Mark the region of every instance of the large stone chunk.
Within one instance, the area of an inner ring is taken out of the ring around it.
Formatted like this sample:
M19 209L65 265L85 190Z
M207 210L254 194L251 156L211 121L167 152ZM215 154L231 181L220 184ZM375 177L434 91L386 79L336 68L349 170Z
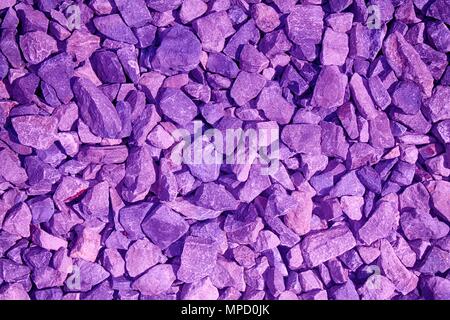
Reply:
M284 127L281 135L281 139L289 148L298 153L311 154L319 154L321 150L321 128L319 125L309 124L292 124Z
M147 144L142 147L132 147L126 162L126 172L120 186L122 198L126 201L133 202L144 200L151 188L151 187L156 180L156 175L153 160L151 156L150 148Z
M383 51L390 66L398 77L404 80L411 80L415 82L419 85L426 96L430 97L433 87L433 78L428 68L422 60L416 50L404 39L403 35L396 31L388 36L384 42L383 47Z
M380 248L381 253L380 256L380 264L383 271L387 278L390 279L395 286L397 290L403 294L407 294L412 291L417 287L418 278L413 272L408 270L402 263L396 254L390 243L386 240L382 238Z
M185 24L188 23L197 18L201 16L207 11L208 7L206 3L204 1L200 0L184 0L181 6L180 13L180 19L184 25Z
M164 74L170 75L181 72L188 72L196 67L200 61L201 49L201 45L198 39L188 28L178 25L168 29L164 34L160 45L156 51L156 53L152 61L152 67Z
M227 56L222 53L212 53L209 54L207 63L206 67L208 71L222 75L228 78L236 78L239 71L239 69L236 64L231 58Z
M258 109L261 109L268 120L276 121L280 124L285 124L289 123L294 113L295 106L285 100L282 94L282 89L275 83L271 83L271 85L264 87L259 95L258 99L256 104Z
M261 31L266 33L272 31L280 25L280 20L278 14L274 8L263 3L256 3L252 8L251 14L253 19L254 19L257 26Z
M196 190L195 197L195 203L199 206L217 211L221 211L236 210L239 203L233 196L231 193L226 190L224 186L218 184L213 182L202 184L202 186Z
M147 202L143 202L138 204L124 207L119 212L119 220L120 224L127 235L128 239L132 240L136 240L145 237L145 236L141 228L141 224L145 217L152 207L154 203Z
M125 257L126 264L126 268L128 273L131 277L136 277L155 265L161 262L164 262L164 257L162 254L161 249L152 243L147 239L140 239L133 243L128 250Z
M241 106L245 104L254 98L258 96L261 91L266 83L266 79L262 75L254 73L250 73L245 71L241 71L238 75L231 89L230 94L231 96L238 105Z
M68 104L73 97L73 93L71 88L70 81L73 76L74 72L74 64L70 55L65 53L61 53L46 60L41 64L37 72L38 76L46 83L53 88L57 95L60 101L64 104Z
M10 150L6 148L0 151L0 163L2 164L0 167L0 177L16 185L20 185L28 180L27 172L22 168L18 155Z
M349 146L346 140L345 136L344 131L341 127L330 122L324 121L320 123L321 129L321 150L324 155L331 157L338 157L336 158L346 159L347 154Z
M264 54L259 51L256 47L250 44L243 45L239 56L240 68L245 71L250 72L254 72L258 73L264 70L269 65L269 61Z
M208 52L220 52L223 50L225 43L225 39L231 35L235 32L230 19L226 11L219 11L210 14L204 17L198 19L193 22L193 27L196 31L198 36L201 40L202 44L204 50Z
M388 237L391 233L397 229L399 223L398 200L395 195L391 194L380 200L375 210L364 225L359 229L358 234L360 239L365 243L369 245L377 240Z
M327 28L324 34L321 56L321 61L323 65L335 65L340 66L344 64L346 60L349 51L348 42L348 36L344 33L337 32L330 28Z
M88 217L97 217L106 222L108 221L109 211L110 211L109 194L109 185L107 181L102 181L89 189L89 190L81 202L81 206L85 215Z
M405 235L408 240L416 240L418 239L427 241L431 239L435 240L443 237L447 235L449 231L449 227L444 223L433 217L429 214L425 212L418 212L412 209L402 213L400 219L400 223L402 227L403 231Z
M321 6L305 4L296 6L294 8L288 16L286 23L286 30L290 40L299 45L310 42L310 43L319 44L322 38L324 13Z
M130 27L140 27L145 25L151 22L152 18L144 0L136 0L132 1L122 0L114 0L115 3L118 9L126 24Z
M72 249L70 253L70 257L74 258L78 258L82 259L86 261L95 262L99 252L101 245L101 236L96 229L83 226L78 226L76 232L77 230L77 235L76 240Z
M356 241L352 233L348 227L344 225L340 225L331 228L327 230L308 235L302 241L301 245L303 256L308 267L314 267L320 264L336 257L350 250L355 247Z
M433 206L436 211L448 222L450 222L450 196L449 198L450 190L450 182L441 180L442 181L432 181L426 186L431 196Z
M170 289L171 285L176 279L173 268L170 264L160 264L150 269L143 275L133 282L131 286L134 290L137 290L143 294L148 295L158 295Z
M168 88L162 93L159 103L162 113L168 118L181 126L185 126L193 120L198 113L197 107L191 99L184 93L180 89Z
M14 29L3 29L1 34L0 41L0 49L3 54L14 68L19 68L23 67L24 63L22 59L19 47L16 41L16 37L17 31Z
M428 277L424 277L421 283L421 288L428 298L436 300L450 300L450 280L442 277L436 276L430 276ZM440 1L435 1L438 2Z
M338 66L324 66L321 71L318 78L314 88L313 96L312 100L312 104L316 106L329 109L340 106L344 103L344 98L346 86L348 81L346 76L340 72Z
M397 84L394 92L392 96L392 101L403 113L413 115L418 113L422 104L422 95L420 87L416 83L412 81L401 81Z
M425 256L419 270L421 273L428 274L444 273L450 269L450 252L449 248L442 248L440 247L442 240L438 242L437 241L437 245L433 246L429 252ZM448 239L448 236L447 239L443 239L444 241Z
M102 34L108 38L114 40L131 44L137 44L138 40L137 39L130 28L126 25L122 19L119 14L110 14L112 15L99 16L93 19L94 24L96 29Z
M85 61L85 60L89 59L93 52L95 52L100 46L100 37L92 34L86 31L79 30L75 30L72 34L66 41L66 52L67 52L75 57L76 61L81 62Z
M177 278L182 281L188 283L193 283L213 273L217 259L217 245L215 241L199 237L188 236L185 241L181 258L181 264L177 274Z
M26 34L20 37L20 46L23 54L25 58L29 63L33 64L37 64L45 60L49 56L53 53L58 51L56 40L42 31L34 31Z
M189 226L185 219L165 205L160 205L155 211L149 214L142 223L142 229L144 232L150 239L154 243L162 249L169 247L174 242L183 236L188 230Z
M387 115L383 112L379 112L377 116L373 119L369 121L369 127L370 141L372 146L376 148L389 148L394 147L395 143L394 137L391 130L391 126L390 121Z
M223 52L234 59L238 59L243 45L250 44L257 44L260 38L260 33L255 24L254 20L250 19L249 21L242 25L236 33L231 37L226 46Z
M53 144L56 139L58 122L56 118L47 116L30 115L28 116L21 116L13 118L12 121L13 127L17 134L20 143L40 150L44 150L49 148Z
M66 286L70 288L75 291L80 291L85 292L90 290L96 285L107 279L110 275L100 264L87 261L80 259L75 260L75 265L79 271L79 277L69 277L66 281Z
M109 99L104 95L102 91L95 86L90 80L83 78L77 78L73 85L73 90L75 95L82 119L89 127L92 132L93 133L101 137L110 138L114 138L121 132L122 126L119 116L116 110Z
M126 78L121 64L117 56L114 52L106 50L100 50L102 51L97 51L92 55L91 60L93 68L100 80L104 83L111 83L109 84L118 83L122 83L126 82Z
M378 113L370 95L367 89L366 81L358 74L354 73L350 81L350 87L352 95L358 109L362 116L368 120L371 120L377 117Z
M21 202L20 204L12 208L7 214L4 219L2 229L7 232L11 234L19 236L24 238L30 236L30 228L32 217L31 212L27 204Z
M450 86L437 86L431 98L426 102L426 106L432 122L437 122L443 120L450 119Z

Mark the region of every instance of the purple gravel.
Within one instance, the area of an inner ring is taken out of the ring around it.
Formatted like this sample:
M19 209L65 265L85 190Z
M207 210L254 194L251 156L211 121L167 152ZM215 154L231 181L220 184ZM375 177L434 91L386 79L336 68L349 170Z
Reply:
M448 0L304 0L85 0L0 0L0 299L86 299L285 300L450 299L450 72L447 56L450 50L450 5Z

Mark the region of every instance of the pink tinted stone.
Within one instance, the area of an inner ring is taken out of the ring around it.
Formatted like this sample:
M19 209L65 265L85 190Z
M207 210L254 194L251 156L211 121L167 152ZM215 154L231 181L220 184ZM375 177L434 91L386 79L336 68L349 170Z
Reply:
M347 85L347 77L339 71L338 66L324 66L321 71L317 80L313 93L312 104L320 107L330 109L342 105L344 101L345 90Z
M252 18L254 19L257 26L262 32L270 32L279 26L280 22L279 16L275 9L263 3L256 3L252 8Z
M413 272L408 270L402 263L395 253L394 249L392 247L384 238L381 242L380 251L381 249L380 261L381 267L386 275L392 282L395 286L397 290L403 294L407 294L416 288L418 282L418 278Z
M306 5L296 5L287 18L286 25L287 33L290 39L295 43L301 45L305 41L309 41L315 44L319 43L321 41L323 29L323 22L324 12L320 6L304 4Z
M288 147L294 151L299 153L312 154L316 154L320 153L321 126L310 124L293 124L285 126L281 134L281 139Z
M36 227L32 227L31 235L33 243L45 249L57 251L61 248L67 248L67 241L58 237L55 236L41 229Z
M430 181L426 186L431 196L432 204L435 209L440 215L443 218L448 221L450 221L450 200L448 196L450 189L450 182L444 181Z
M216 287L212 283L210 277L206 277L194 283L188 283L184 284L181 293L181 300L215 300L219 297L219 293Z
M135 277L141 274L150 268L159 263L164 262L164 258L161 251L157 246L152 243L147 239L140 239L133 243L129 248L127 252L125 257L126 265L126 269L128 273L131 277Z
M302 250L304 259L308 266L313 267L331 259L353 248L356 244L355 238L350 230L347 226L341 225L313 234L307 235L302 242Z
M150 269L144 274L132 283L132 288L139 291L143 294L150 295L157 295L169 290L172 284L176 279L172 266L168 264L162 264L154 266Z
M183 23L188 23L201 16L205 13L207 9L207 5L204 1L200 0L187 0L182 3L180 11L180 18Z
M322 49L321 57L321 61L323 65L335 65L340 66L344 64L346 60L349 51L348 46L348 36L344 33L337 32L328 27L324 34Z
M238 75L231 89L230 94L236 103L241 106L258 96L258 95L263 88L266 83L266 79L261 75L253 73L249 73L242 70Z
M193 26L196 31L198 36L202 43L203 49L208 52L220 52L223 50L225 43L225 39L232 35L235 31L233 27L230 19L225 11L219 11L200 18L194 21Z
M363 78L358 74L354 74L350 81L350 88L357 107L359 112L361 113L363 117L369 120L374 119L378 114L376 110L375 106L367 90L366 84Z
M181 264L177 274L177 278L182 281L188 283L193 283L211 274L213 271L216 264L217 256L217 250L216 243L212 240L190 236L185 239L183 250L181 257Z
M87 261L95 262L100 249L101 243L101 236L97 230L88 227L80 226L77 231L77 235L76 240L72 249L71 248L70 257L75 258L80 258Z
M29 207L24 203L20 203L19 205L11 209L6 215L4 219L2 229L10 233L24 238L30 236L30 228L32 216Z
M256 102L257 108L262 110L267 119L276 121L280 124L285 124L289 123L291 119L294 112L294 106L283 98L281 88L277 85L271 84L262 89Z
M396 74L398 76L406 80L411 80L415 82L419 85L426 96L430 97L433 86L433 78L429 70L416 51L404 38L400 33L395 32L387 37L383 45L383 50L389 64Z
M22 116L13 118L12 121L13 126L18 136L19 141L23 144L27 145L40 150L47 149L51 146L56 139L56 133L58 122L55 118L47 116L30 115L28 116Z
M393 231L397 229L399 223L398 200L395 195L391 194L383 198L377 203L377 207L364 225L358 230L359 237L363 242L370 245L377 240L388 237Z
M26 34L20 37L20 46L25 58L29 63L33 64L37 64L45 60L49 56L53 53L58 52L56 41L52 37L41 31L34 31Z

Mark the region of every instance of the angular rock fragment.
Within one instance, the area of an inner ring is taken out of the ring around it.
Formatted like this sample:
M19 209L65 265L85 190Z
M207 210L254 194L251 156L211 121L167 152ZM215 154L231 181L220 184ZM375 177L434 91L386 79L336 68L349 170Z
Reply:
M99 16L93 19L94 24L96 29L102 34L108 38L114 40L131 44L136 44L137 40L131 29L126 25L122 19L119 14L109 14L111 15Z
M122 83L127 82L123 71L122 66L117 56L114 52L105 50L99 50L94 52L91 58L92 65L96 73L100 80L104 83Z
M159 103L159 105L163 114L167 117L183 127L187 125L196 116L198 112L197 107L188 96L187 96L180 90L178 89L166 88L162 94Z
M323 22L324 12L320 6L305 4L295 6L287 18L286 25L287 34L291 41L301 46L305 42L309 42L315 44L319 43L321 41L323 29Z
M266 83L266 79L261 75L253 73L249 73L242 70L238 75L231 89L230 94L231 96L238 105L241 106L258 96L258 95L263 88Z
M166 248L185 234L188 230L188 224L180 215L173 211L165 205L162 205L157 208L144 219L142 223L142 230L150 240L162 249Z
M417 83L421 88L424 94L429 97L431 93L433 85L433 77L415 49L408 43L400 33L395 32L388 36L383 45L383 51L390 66L393 69L397 76L404 80L411 80Z
M375 210L364 225L359 229L358 234L360 239L365 243L369 245L377 240L388 237L391 233L397 229L399 222L398 201L396 197L392 193L379 201Z
M118 114L111 102L107 98L91 81L84 78L77 78L73 85L73 90L78 103L78 105L82 119L89 127L93 133L101 137L114 138L119 134L122 127Z
M25 58L29 63L33 64L37 64L45 60L49 56L53 53L58 51L56 42L53 38L42 31L37 31L28 33L20 37L20 46L23 54Z
M218 11L205 16L198 19L193 22L193 27L196 31L198 36L201 40L203 49L208 52L220 52L223 50L226 38L233 34L235 30L233 27L230 19L225 11Z
M55 56L49 58L42 63L39 67L37 74L41 79L54 89L60 101L65 104L69 103L72 98L73 98L73 94L70 81L73 76L74 72L74 64L72 60L71 56L65 53L62 53Z
M312 154L316 154L320 153L321 139L321 127L317 125L309 124L294 124L285 126L281 134L281 139L289 148L298 153Z
M159 263L164 262L164 258L161 251L157 246L152 243L147 239L140 239L133 243L129 248L126 254L125 259L126 265L126 269L128 273L131 277L135 277L141 274L150 268Z
M309 267L314 267L322 263L342 254L356 246L356 241L351 231L345 225L341 225L314 234L308 235L303 239L301 246L304 259Z
M214 270L217 259L217 250L216 243L211 240L198 237L189 236L185 240L181 258L181 264L177 274L177 278L182 281L188 283L193 283L211 274Z
M347 77L339 71L338 66L324 66L321 71L317 80L313 93L312 104L320 107L329 109L340 106L344 103L344 99L345 91L347 84Z
M386 275L392 282L395 286L397 290L404 294L406 294L417 288L418 278L414 273L410 271L404 266L395 253L395 252L391 245L384 238L381 242L380 249L381 253L380 258L380 264L383 271Z

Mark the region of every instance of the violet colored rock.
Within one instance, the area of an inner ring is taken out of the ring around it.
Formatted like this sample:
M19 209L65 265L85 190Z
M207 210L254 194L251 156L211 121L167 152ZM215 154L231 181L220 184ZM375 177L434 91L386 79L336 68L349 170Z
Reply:
M177 274L177 278L186 283L193 283L211 274L214 270L217 259L217 245L213 240L190 236L185 240L181 258L181 264Z
M150 240L162 249L166 248L185 234L189 228L187 222L177 213L173 211L165 205L161 205L148 215L142 222L142 230Z
M177 26L167 29L162 40L161 44L156 51L156 53L152 61L153 68L165 74L171 75L171 74L179 72L187 72L195 68L200 61L201 49L201 44L197 37L187 28L180 26Z

